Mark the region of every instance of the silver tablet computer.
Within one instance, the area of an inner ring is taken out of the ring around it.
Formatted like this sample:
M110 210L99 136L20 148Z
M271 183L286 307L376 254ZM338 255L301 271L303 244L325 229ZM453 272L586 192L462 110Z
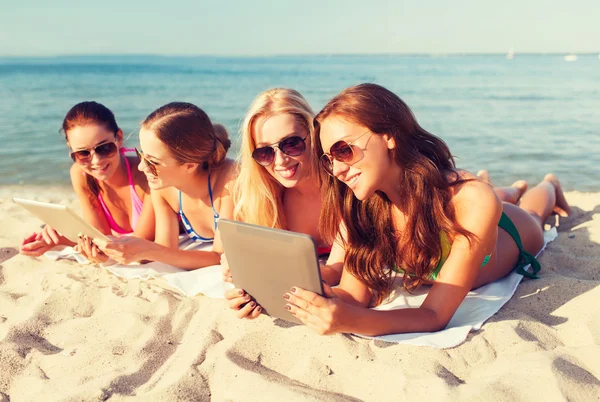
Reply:
M32 214L40 219L48 225L49 225L71 241L76 242L79 233L86 235L93 239L99 239L109 240L106 236L82 218L68 207L61 205L17 198L13 198L14 202L22 206Z
M315 242L309 235L221 219L218 224L218 228L235 286L244 290L254 298L263 308L266 313L272 316L296 323L301 322L285 309L286 300L282 298L285 292L289 292L292 286L296 286L322 295L323 291L319 265L317 257Z

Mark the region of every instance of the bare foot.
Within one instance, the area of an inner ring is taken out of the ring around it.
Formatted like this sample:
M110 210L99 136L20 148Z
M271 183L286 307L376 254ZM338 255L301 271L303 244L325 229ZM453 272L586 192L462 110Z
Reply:
M481 179L491 184L491 179L488 171L486 170L479 170L476 176Z
M558 178L553 174L548 174L544 177L544 181L548 181L553 185L555 189L556 203L552 211L563 217L567 217L571 213L571 209L567 202L565 197L560 183Z
M528 188L528 183L524 180L516 180L510 187L517 189L518 192L514 204L516 204L527 190Z

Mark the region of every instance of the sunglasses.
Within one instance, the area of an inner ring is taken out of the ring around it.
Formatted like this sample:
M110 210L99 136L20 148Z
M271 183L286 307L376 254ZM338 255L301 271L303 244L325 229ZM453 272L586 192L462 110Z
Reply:
M335 160L349 165L358 162L363 156L362 152L359 153L354 151L354 143L362 137L372 132L367 131L349 143L343 140L338 141L330 147L329 153L325 153L320 157L320 163L329 175L334 176L333 171L333 161Z
M286 155L291 156L298 156L302 154L306 151L306 145L305 141L308 135L303 138L299 136L293 136L285 139L277 143L255 149L252 154L252 158L259 164L263 166L267 166L274 162L276 153L275 148L277 148Z
M152 175L156 177L158 176L158 163L151 161L145 157L144 153L136 148L135 147L135 151L140 161L143 161Z
M100 158L107 158L113 156L118 150L118 146L115 141L102 144L98 145L91 149L87 150L82 150L74 151L70 152L70 156L73 161L78 163L83 164L89 163L93 153L97 154Z

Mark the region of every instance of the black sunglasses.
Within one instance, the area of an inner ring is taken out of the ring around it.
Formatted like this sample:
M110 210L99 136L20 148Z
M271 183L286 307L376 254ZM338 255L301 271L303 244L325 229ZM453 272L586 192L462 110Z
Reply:
M283 153L289 156L298 156L302 154L306 151L306 145L305 141L308 135L303 138L299 136L293 136L285 139L277 143L255 149L252 154L252 158L259 164L263 166L267 166L274 162L276 152L274 148L278 148Z
M105 158L113 156L118 150L117 142L110 142L98 145L91 149L82 150L74 151L70 152L70 156L73 161L81 164L88 163L91 158L93 153L97 154L100 157Z

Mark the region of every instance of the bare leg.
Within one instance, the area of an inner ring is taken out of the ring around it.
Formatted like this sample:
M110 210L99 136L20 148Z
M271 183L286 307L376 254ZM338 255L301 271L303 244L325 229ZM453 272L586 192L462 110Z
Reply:
M547 174L542 182L525 194L521 200L520 207L529 213L542 225L553 211L564 217L568 216L571 210L565 198L558 178L552 174Z
M516 205L519 201L522 196L528 189L528 183L524 180L519 180L515 182L509 187L494 187L491 182L491 179L488 171L484 170L480 170L476 176L492 185L494 190L497 195L501 201L510 203Z
M542 227L545 221L553 211L559 213L563 216L567 216L570 212L570 208L565 198L558 178L552 174L547 174L543 181L526 193L521 200L520 207L506 203L503 204L503 211L509 217L516 227L522 240L524 249L535 256L544 244ZM499 229L495 255L493 252L489 265L482 269L473 287L474 288L493 282L511 273L519 259L519 250L513 238L504 230Z

